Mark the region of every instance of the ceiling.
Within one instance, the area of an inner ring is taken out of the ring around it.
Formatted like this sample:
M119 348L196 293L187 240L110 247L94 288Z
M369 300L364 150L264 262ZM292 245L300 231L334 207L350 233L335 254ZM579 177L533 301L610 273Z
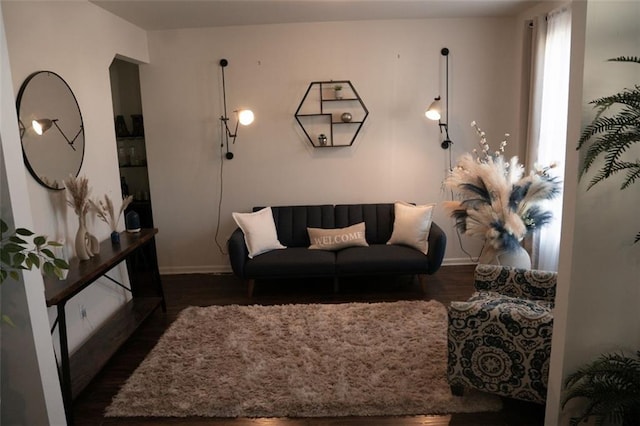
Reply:
M170 29L245 25L358 20L398 19L451 18L505 16L512 16L540 2L529 0L89 0L94 4L146 30L166 30Z

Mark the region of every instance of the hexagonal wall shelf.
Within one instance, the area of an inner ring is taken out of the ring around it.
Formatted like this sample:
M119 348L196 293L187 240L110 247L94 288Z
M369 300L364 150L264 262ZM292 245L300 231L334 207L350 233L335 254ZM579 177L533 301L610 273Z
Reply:
M294 116L305 134L307 138L314 148L337 147L352 146L368 115L368 110L351 82L347 80L337 81L332 80L311 82ZM339 86L341 90L336 90Z

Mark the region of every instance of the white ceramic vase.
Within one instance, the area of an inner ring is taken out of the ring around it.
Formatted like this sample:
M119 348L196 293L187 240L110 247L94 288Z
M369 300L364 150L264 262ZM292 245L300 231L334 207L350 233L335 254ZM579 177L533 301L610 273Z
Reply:
M485 264L489 264L516 267L515 268L531 269L531 261L530 256L526 250L522 246L518 246L516 250L496 250L490 247L486 246L485 247L478 263Z
M79 216L79 226L75 240L76 256L81 260L87 260L99 253L100 247L97 238L87 231L86 224L86 218L83 214Z

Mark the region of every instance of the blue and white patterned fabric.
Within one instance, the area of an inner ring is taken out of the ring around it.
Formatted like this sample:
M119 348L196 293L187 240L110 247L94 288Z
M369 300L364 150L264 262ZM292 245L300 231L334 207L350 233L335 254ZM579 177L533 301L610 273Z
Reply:
M468 387L513 398L541 403L545 402L546 396L553 321L553 310L557 277L556 272L512 268L505 266L479 264L475 271L475 293L466 302L452 302L449 307L448 334L448 378L453 390Z

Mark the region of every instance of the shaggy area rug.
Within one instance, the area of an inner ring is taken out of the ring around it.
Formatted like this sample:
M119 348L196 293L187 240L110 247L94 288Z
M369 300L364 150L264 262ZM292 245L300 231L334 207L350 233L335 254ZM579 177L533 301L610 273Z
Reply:
M188 307L183 311L114 398L105 415L112 417L143 416L175 417L194 416L217 417L310 417L439 414L459 412L496 411L501 408L500 398L480 393L469 393L463 397L452 397L446 378L446 308L436 301L402 301L389 303L309 304L305 305Z

